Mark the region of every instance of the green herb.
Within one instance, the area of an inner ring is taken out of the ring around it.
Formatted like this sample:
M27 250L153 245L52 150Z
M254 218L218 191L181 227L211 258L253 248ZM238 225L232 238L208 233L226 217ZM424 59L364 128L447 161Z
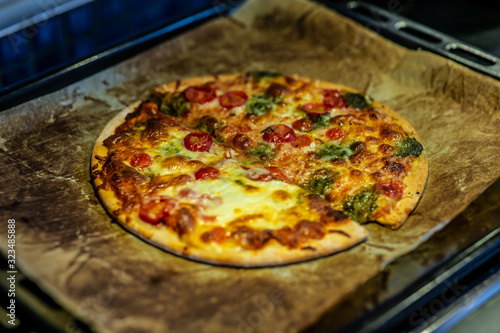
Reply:
M165 155L170 156L179 155L177 154L181 153L181 149L177 146L176 146L174 142L170 142L163 146L161 147L161 151L166 154Z
M268 144L264 144L266 143L259 142L256 147L252 150L248 151L247 154L260 157L260 159L270 160L272 158L273 154L272 147Z
M171 95L167 95L162 102L161 109L160 109L162 113L174 116L179 116L189 112L189 106L188 102L186 102L182 93L178 92Z
M371 104L366 98L364 95L353 93L347 93L343 96L348 102L348 106L352 108L360 109L364 109L371 106Z
M420 156L423 151L423 147L421 143L418 142L415 138L408 135L407 135L405 139L396 143L396 151L394 155L400 157L406 157L412 155L417 157Z
M247 113L251 115L263 115L269 113L275 106L275 104L273 98L265 95L258 95L254 96L251 96L249 102L247 106Z
M348 215L353 219L359 222L363 223L368 221L372 212L376 209L376 205L377 195L370 190L366 189L360 193L356 195L350 196L344 201L343 206L344 212Z
M253 78L257 80L259 80L267 78L273 78L282 76L282 74L274 72L264 71L256 71L251 73Z
M310 191L322 196L324 195L328 187L333 184L335 179L336 173L329 169L321 169L316 171L308 181L305 186Z
M309 118L319 127L324 127L329 125L330 123L330 115L329 113L325 113L325 114L314 116L309 115Z
M353 150L346 146L340 145L333 143L325 143L317 152L320 156L320 157L330 161L331 160L338 158L347 158L351 157L354 153Z

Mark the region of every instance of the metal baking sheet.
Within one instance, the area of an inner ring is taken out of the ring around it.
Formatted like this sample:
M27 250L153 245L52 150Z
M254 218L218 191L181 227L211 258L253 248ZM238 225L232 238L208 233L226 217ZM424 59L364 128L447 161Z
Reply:
M60 303L98 331L191 331L252 330L256 332L298 331L318 323L350 294L376 276L391 262L415 248L448 223L499 177L498 114L500 86L498 82L431 54L403 49L317 4L297 0L284 4L280 2L250 1L230 18L213 21L100 73L53 93L1 113L1 152L3 161L1 185L6 191L0 202L2 218L16 218L17 245L20 268ZM430 155L431 173L425 195L407 224L395 232L370 224L371 241L342 254L286 267L245 270L199 264L167 254L144 243L114 224L99 203L89 182L88 162L95 138L109 119L126 105L146 96L152 88L162 83L184 77L262 69L290 72L353 86L390 105L408 119L419 132ZM5 252L6 230L2 229L0 244ZM454 255L459 248L451 246L443 255ZM481 228L490 229L491 225L481 223ZM471 233L482 237L474 228Z

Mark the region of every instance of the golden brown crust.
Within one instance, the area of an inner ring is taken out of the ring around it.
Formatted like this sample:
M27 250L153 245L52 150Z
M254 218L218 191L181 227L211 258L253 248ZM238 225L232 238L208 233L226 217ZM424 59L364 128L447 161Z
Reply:
M249 249L214 242L208 243L189 241L172 230L160 225L152 225L144 222L139 216L137 209L124 213L121 201L111 189L101 189L102 182L99 177L94 177L94 184L98 195L106 208L126 229L153 244L172 253L199 261L216 264L246 267L254 267L280 265L316 258L348 249L367 239L367 232L363 227L351 220L334 227L330 227L331 231L321 239L311 239L297 248L284 246L274 239L268 242L263 248ZM427 158L425 152L413 161L413 171L404 179L405 187L403 197L398 201L390 212L380 215L376 222L394 229L399 227L406 219L416 205L423 192L428 171ZM103 141L115 132L116 128L123 123L127 115L132 112L139 106L141 102L137 102L120 112L110 120L97 139L92 155L91 164L92 172L100 172L103 166L102 157L108 156L108 149L104 146ZM171 82L156 88L152 93L159 96L174 92L180 92L190 86L204 84L210 81L229 81L241 78L240 74L225 75L190 78ZM381 110L391 118L393 122L401 126L406 132L420 141L413 127L404 119L395 112L378 101L374 101L373 106ZM296 80L304 80L319 88L332 89L337 89L347 92L360 93L354 89L346 86L295 76Z

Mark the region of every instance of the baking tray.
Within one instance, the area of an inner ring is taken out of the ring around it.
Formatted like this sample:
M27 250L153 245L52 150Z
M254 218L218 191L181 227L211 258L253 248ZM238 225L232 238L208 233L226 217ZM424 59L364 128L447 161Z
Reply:
M473 274L482 268L498 253L499 245L499 231L498 226L478 239L469 239L459 246L452 258L434 259L434 267L430 268L422 264L423 271L413 279L408 279L401 290L386 295L378 296L376 304L370 311L363 311L360 316L343 325L331 325L328 314L309 330L313 331L329 331L333 329L347 332L364 331L389 331L407 318L413 312L424 304L430 302L436 294L440 294L444 287L449 287L445 282L451 279L462 279ZM231 4L223 4L192 16L180 22L101 54L47 77L41 79L14 92L1 101L1 109L5 109L42 94L56 90L104 68L112 65L135 54L146 47L150 47L160 41L178 34L198 24L215 17L236 7L236 3L232 0ZM450 233L449 227L442 230L447 237L438 233L422 246L391 264L379 275L357 291L353 297L359 297L359 293L369 294L370 283L377 283L378 279L383 279L385 284L389 283L391 279L387 277L388 272L408 271L405 260L414 261L412 257L434 242L441 243L439 237L447 238ZM457 218L459 222L454 221L453 228L460 224L460 219L469 219L468 215L476 213L476 206L481 206L484 201L498 199L499 185L498 180L490 190L473 203L469 209ZM496 224L499 213L498 207L489 211L493 215L489 217L491 226ZM464 228L471 225L463 222ZM431 254L439 257L439 252ZM350 296L342 305L350 301ZM478 218L484 218L480 213Z

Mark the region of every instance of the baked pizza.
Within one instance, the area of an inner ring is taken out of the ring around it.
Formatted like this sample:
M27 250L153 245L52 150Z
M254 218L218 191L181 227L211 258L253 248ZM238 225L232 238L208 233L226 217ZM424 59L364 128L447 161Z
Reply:
M97 194L111 215L127 229L159 247L181 256L208 263L246 267L279 265L320 257L348 249L367 239L368 234L362 224L373 222L395 229L402 225L416 205L423 192L428 172L426 154L417 134L410 124L387 106L349 87L312 79L269 72L250 73L191 78L168 83L155 89L148 100L137 102L116 115L106 126L97 140L91 160L92 177Z

